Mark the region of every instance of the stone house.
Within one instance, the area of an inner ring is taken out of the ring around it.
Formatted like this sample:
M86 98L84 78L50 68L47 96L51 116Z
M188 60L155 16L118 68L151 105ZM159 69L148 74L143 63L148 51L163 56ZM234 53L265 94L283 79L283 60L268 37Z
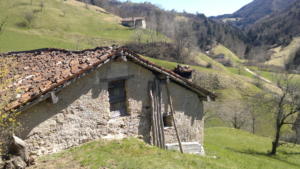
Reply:
M42 155L57 152L96 139L118 139L133 136L140 136L145 142L165 148L165 144L177 143L178 139L174 127L178 128L177 135L184 146L186 142L196 142L203 146L203 101L214 100L216 96L212 93L194 84L170 70L165 69L124 48L102 47L93 49L80 51L71 51L56 49L42 49L30 51L0 54L0 57L13 56L18 67L13 72L18 78L10 88L17 87L21 90L17 95L16 99L7 106L6 111L15 110L21 112L19 119L22 125L22 130L17 135L26 141L29 151L35 155ZM170 116L170 112L175 112L174 116ZM174 117L175 123L172 123L171 117Z
M146 21L144 17L132 17L128 18L124 18L121 20L121 24L124 26L133 28L137 28L146 29Z

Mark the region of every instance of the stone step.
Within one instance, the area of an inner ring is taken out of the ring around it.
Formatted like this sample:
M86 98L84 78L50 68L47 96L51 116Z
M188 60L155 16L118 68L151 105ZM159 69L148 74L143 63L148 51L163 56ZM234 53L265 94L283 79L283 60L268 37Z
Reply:
M182 146L184 154L185 153L192 154L205 155L205 152L203 146L197 142L182 142ZM175 150L179 151L179 147L178 143L173 143L169 144L166 144L167 151L168 150Z

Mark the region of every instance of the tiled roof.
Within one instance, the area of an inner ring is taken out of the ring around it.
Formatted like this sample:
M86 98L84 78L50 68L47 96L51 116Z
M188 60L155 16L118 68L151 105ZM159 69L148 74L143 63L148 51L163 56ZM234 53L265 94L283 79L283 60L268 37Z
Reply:
M1 54L0 57L8 57L12 56L14 67L9 73L9 77L14 77L14 82L7 86L7 90L0 91L0 94L5 94L5 91L14 90L18 89L18 94L10 100L10 104L5 108L8 110L17 109L36 100L52 91L65 86L69 82L83 76L88 72L100 66L116 56L124 55L130 57L135 62L153 71L157 71L164 74L169 75L171 79L205 96L209 96L215 99L215 95L195 85L173 72L165 69L152 63L136 54L124 48L102 47L93 49L80 51L70 51L58 49L43 49L21 52L13 52ZM0 63L0 66L6 63Z

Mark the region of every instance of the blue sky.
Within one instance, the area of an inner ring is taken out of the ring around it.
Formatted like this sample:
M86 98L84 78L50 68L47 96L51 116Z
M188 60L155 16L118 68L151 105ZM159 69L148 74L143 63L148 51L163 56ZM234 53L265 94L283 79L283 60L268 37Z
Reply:
M239 9L243 6L249 3L254 0L130 0L133 2L146 2L144 1L150 2L157 5L162 8L169 10L174 9L180 12L184 10L190 13L197 13L195 12L203 13L207 16L212 16L224 14L232 13ZM127 1L125 0L120 0L123 1Z

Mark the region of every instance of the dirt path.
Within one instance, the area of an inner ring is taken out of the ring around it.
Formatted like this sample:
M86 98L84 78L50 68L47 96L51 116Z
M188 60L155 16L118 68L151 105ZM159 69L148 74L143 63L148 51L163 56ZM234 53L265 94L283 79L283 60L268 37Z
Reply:
M273 83L269 80L265 78L250 70L249 68L245 67L244 66L244 70L257 77L267 83L268 83L272 84Z

